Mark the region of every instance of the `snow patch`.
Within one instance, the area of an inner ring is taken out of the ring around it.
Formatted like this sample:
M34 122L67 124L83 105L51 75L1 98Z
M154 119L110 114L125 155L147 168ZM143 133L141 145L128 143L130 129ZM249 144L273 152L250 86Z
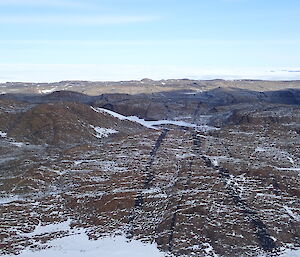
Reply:
M284 210L285 209L289 216L290 216L297 221L300 221L300 215L298 215L298 214L293 212L292 209L287 206L283 206Z
M70 229L70 224L71 220L66 220L68 221L52 224L46 225L44 226L38 225L33 232L21 234L24 236L30 237L33 236L41 235L45 234L49 234L61 231L69 231Z
M149 257L163 257L166 255L164 253L160 252L155 244L146 244L136 240L128 241L125 236L107 237L102 239L96 240L89 240L87 235L82 231L81 232L67 237L59 238L53 240L46 244L51 247L49 248L38 251L25 250L18 255L20 257L83 257L87 256L90 257L97 257L101 256L110 257L142 257L140 256ZM5 255L7 257L10 255Z
M212 162L212 163L215 167L218 166L219 166L219 162L217 158L213 158L211 162Z
M256 147L255 152L266 152L267 150L267 149L260 147Z
M193 154L188 153L184 153L182 154L176 154L176 158L179 159L183 159L190 158L196 156Z
M279 257L300 257L300 249L296 250L288 249L285 250L284 249L282 253L277 256ZM270 255L266 254L264 255L260 255L256 257L267 257Z
M0 131L0 137L6 138L7 137L7 133Z
M107 160L105 161L101 161L98 163L99 167L102 171L113 172L125 172L128 170L124 167L121 167L118 165L119 164L113 161Z
M41 94L48 94L54 92L57 88L56 86L55 88L47 89L40 89L39 92Z
M300 173L300 168L292 168L294 167L288 168L284 168L274 167L278 170L283 171L299 171Z
M216 167L218 167L220 164L220 162L225 161L227 161L225 160L233 162L237 161L236 159L227 157L228 156L217 156L203 155L208 158L209 158L212 164Z
M2 157L0 160L0 164L4 164L6 162L12 161L17 159L14 157Z
M87 161L85 160L76 160L75 162L74 160L74 165L77 166Z
M291 249L287 250L281 255L279 256L282 257L300 257L300 250L289 250Z
M206 252L207 256L212 256L217 257L219 256L215 253L213 248L211 244L209 243L203 243L203 246L206 247L204 250Z
M126 120L134 122L144 126L151 129L158 129L154 127L148 122L143 119L138 118L140 117L134 116L128 116L128 117L112 111L102 108L97 108L91 107L93 110L99 113L106 113L112 116L121 120Z
M117 118L121 120L126 120L127 118L126 116L122 115L107 109L101 108L97 108L91 107L93 111L94 110L95 112L102 113L106 113L111 115L112 116Z
M119 133L118 132L118 131L113 129L103 128L91 125L90 126L95 130L96 134L94 134L95 137L100 138L107 137L111 134Z
M86 257L84 256L93 257L97 257L101 256L110 257L138 257L142 256L149 257L163 257L166 255L159 251L156 244L144 243L137 240L129 240L120 232L116 237L106 237L96 240L91 240L88 238L86 229L82 228L71 228L72 219L68 219L67 221L42 226L39 224L32 233L23 233L20 235L29 238L59 232L65 232L65 236L63 238L61 233L60 234L60 238L50 240L45 243L40 243L40 250L33 250L28 248L20 252L19 257ZM12 255L4 255L4 257L8 257Z
M18 147L21 147L27 144L20 142L15 142L14 139L10 138L7 137L7 133L0 131L0 137L4 138L10 141L9 142L9 143Z
M12 197L0 197L0 205L11 203L15 201L19 200L19 197L15 196L10 196Z
M9 143L18 147L21 147L25 145L24 143L20 142L11 142Z
M200 93L204 92L202 91L204 90L194 90L190 92L186 92L183 94L188 95L194 95Z

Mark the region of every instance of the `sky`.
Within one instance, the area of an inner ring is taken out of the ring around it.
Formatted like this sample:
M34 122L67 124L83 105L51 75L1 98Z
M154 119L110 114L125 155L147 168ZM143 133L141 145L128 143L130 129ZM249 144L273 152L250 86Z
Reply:
M195 78L199 79L232 78L300 79L300 0L294 0L0 0L0 81L33 81L82 80L118 80L150 78L156 79L177 78Z

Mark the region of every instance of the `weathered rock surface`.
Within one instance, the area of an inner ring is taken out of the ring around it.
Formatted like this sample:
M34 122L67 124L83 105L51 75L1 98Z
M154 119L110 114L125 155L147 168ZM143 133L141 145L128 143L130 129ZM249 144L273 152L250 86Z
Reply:
M48 98L49 103L28 101L23 103L2 99L0 103L0 155L0 254L15 254L27 248L38 249L46 246L50 239L66 236L79 228L84 228L90 239L96 239L116 233L124 233L127 237L157 243L160 249L174 256L280 256L285 249L300 249L300 110L297 93L292 93L293 97L274 92L264 100L258 99L256 93L248 92L244 95L241 91L217 89L195 96L184 92L162 93L155 95L105 95L97 97L91 102L82 103L82 95L73 103L66 92L67 102L62 101L64 93L57 93L59 100ZM157 130L143 127L137 123L118 119L106 113L96 111L87 104L92 104L96 107L104 107L128 115L135 115L150 119L177 119L194 123L218 125L218 129L202 130L198 127L160 125ZM71 230L56 230L45 233L38 233L38 228L70 220ZM119 131L102 138L95 137L95 129L89 125Z

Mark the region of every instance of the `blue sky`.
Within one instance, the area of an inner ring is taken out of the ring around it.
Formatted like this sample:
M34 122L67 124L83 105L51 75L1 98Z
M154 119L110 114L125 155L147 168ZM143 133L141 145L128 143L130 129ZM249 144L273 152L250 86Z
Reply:
M298 70L300 66L300 18L300 0L83 0L0 0L0 80L38 80L75 79L113 80L145 77L164 78L171 76L200 78L209 73L213 76L224 74L245 73L245 76L255 76L255 73L289 70ZM294 72L286 75L298 78L299 73ZM52 77L60 72L61 76ZM34 72L39 71L40 77Z

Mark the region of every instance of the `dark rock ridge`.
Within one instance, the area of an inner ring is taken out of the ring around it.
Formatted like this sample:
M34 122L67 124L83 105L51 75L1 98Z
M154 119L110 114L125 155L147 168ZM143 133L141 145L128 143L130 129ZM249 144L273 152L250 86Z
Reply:
M96 95L117 93L137 95L138 94L148 94L160 92L169 92L177 90L190 90L198 92L201 91L208 91L217 88L238 88L260 92L281 90L288 88L293 88L300 89L300 80L288 81L274 81L252 80L224 80L220 79L210 80L171 79L157 81L149 79L145 79L140 81L136 80L115 82L111 81L102 82L82 81L64 81L53 83L32 83L12 82L0 84L0 92L5 93L15 93L38 94L45 94L56 91L74 91L96 96Z
M174 119L180 117L187 117L195 123L201 123L202 119L201 115L213 115L212 124L220 124L220 122L226 122L229 117L243 109L248 110L252 109L264 111L268 109L277 108L276 105L290 105L292 109L300 105L300 90L296 89L290 89L275 91L260 92L234 88L217 88L209 91L197 92L186 90L135 95L123 94L105 94L97 96L89 96L77 92L63 91L58 91L45 95L29 95L11 94L1 95L0 99L4 99L25 102L31 104L36 104L62 102L74 102L105 108L119 113L128 116L134 115L147 120ZM287 109L289 107L281 107Z

